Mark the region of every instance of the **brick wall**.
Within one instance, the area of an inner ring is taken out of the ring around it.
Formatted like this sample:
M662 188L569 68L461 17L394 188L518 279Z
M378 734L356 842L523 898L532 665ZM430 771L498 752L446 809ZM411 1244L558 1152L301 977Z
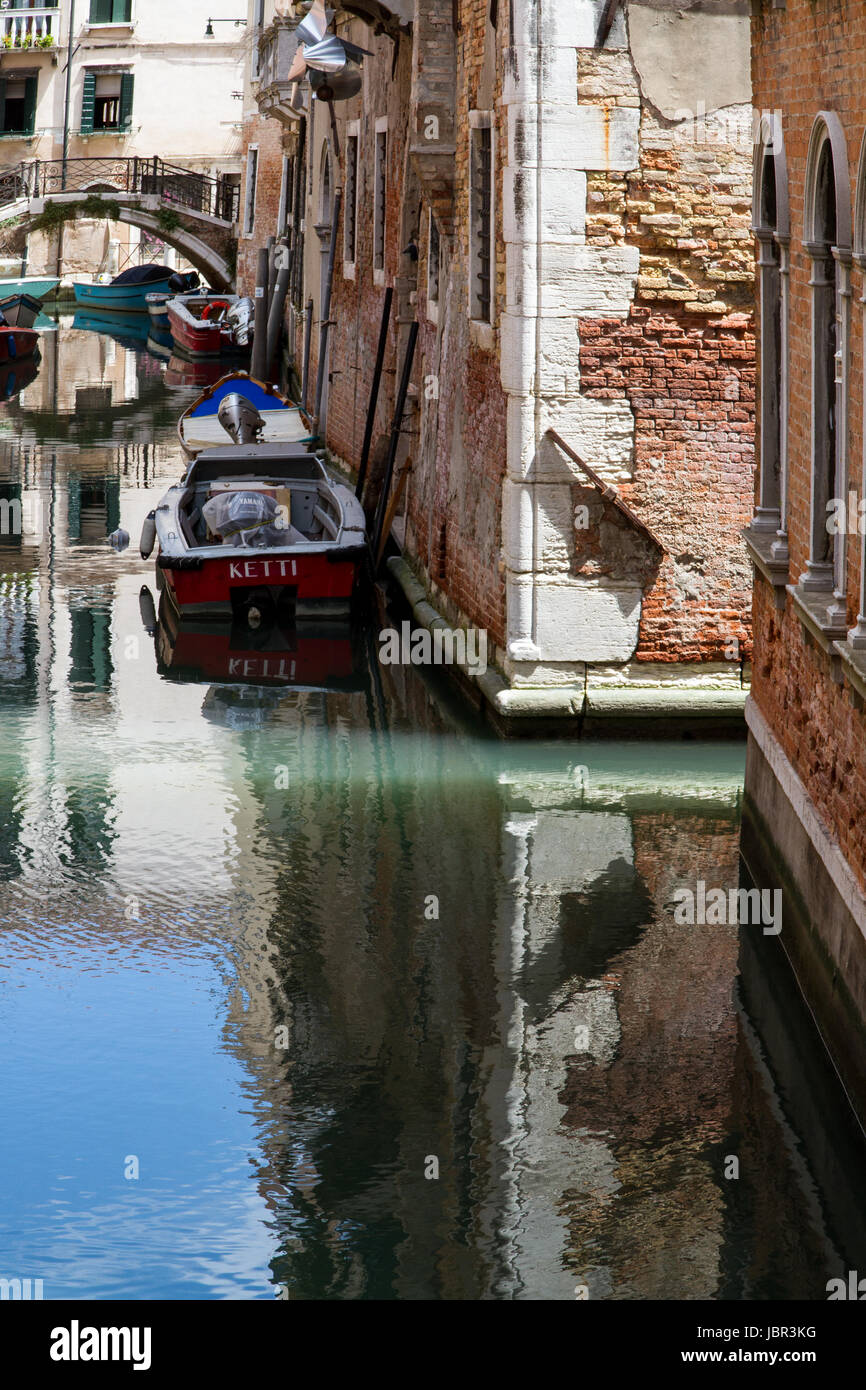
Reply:
M739 532L752 514L755 411L752 242L750 233L751 171L748 113L740 110L686 115L678 122L662 120L643 98L630 53L583 50L577 55L581 103L641 109L638 167L626 173L595 171L587 175L586 243L593 246L635 246L641 254L634 299L627 318L580 318L580 389L587 398L627 400L635 417L630 479L616 486L668 551L644 597L636 660L662 663L743 660L750 657L750 568Z
M752 19L754 100L757 109L781 112L787 163L791 226L788 460L788 529L791 583L797 582L809 556L812 415L810 259L803 249L806 160L812 127L819 110L836 111L846 134L851 200L855 192L858 154L866 123L862 68L866 45L866 10L848 0L789 0L786 10L777 10L763 0ZM804 630L788 595L784 612L775 611L770 585L758 575L754 595L755 662L753 696L807 790L830 833L836 837L862 887L866 892L866 837L862 831L866 807L866 721L860 697L831 665L831 659ZM848 463L850 484L859 494L863 440L863 311L860 301L866 287L863 273L855 267L852 276ZM858 617L860 538L849 536L847 555L847 602L849 626Z

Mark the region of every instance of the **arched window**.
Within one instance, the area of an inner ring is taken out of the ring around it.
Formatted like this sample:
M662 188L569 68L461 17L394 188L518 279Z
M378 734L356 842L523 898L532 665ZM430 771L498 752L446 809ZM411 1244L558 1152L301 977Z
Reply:
M811 343L812 373L811 484L810 551L807 566L799 581L804 590L828 593L826 630L835 635L846 627L846 554L845 527L835 530L829 524L836 513L831 500L847 498L847 419L850 318L851 224L849 176L845 136L836 114L822 111L815 120L807 158L804 247L811 259L812 324Z
M319 197L319 223L330 225L332 216L331 167L330 151L328 141L324 140L322 146L320 172Z
M754 190L752 228L758 242L758 281L760 316L760 444L758 500L751 525L753 530L776 533L770 556L785 577L788 558L786 526L787 496L787 426L788 382L787 342L790 226L789 221L787 171L781 122L777 115L762 117L755 149L753 186Z

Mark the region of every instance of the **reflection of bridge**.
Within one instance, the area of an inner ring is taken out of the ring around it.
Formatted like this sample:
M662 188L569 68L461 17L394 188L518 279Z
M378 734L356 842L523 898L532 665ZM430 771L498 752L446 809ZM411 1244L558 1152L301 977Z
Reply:
M100 199L105 202L104 216L140 227L181 251L217 289L228 289L232 284L240 185L226 176L214 177L175 165L155 156L149 159L97 157L47 161L26 161L0 171L0 219L7 227L11 222L33 223L45 214L47 207L68 206L70 215L100 216Z

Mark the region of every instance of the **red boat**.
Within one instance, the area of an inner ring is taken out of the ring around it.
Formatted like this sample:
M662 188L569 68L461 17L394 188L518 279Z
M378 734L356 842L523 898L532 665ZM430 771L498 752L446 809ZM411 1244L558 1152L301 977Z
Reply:
M240 302L238 295L201 294L180 295L168 301L166 306L173 340L178 351L194 359L227 356L241 356L249 351L249 343L238 342L236 329L228 317L229 311Z
M39 334L35 330L8 326L0 326L0 364L4 365L18 360L28 358L32 356L38 344Z
M144 523L140 551L147 559L158 542L158 573L167 595L182 614L266 621L272 614L329 618L348 615L367 551L364 512L351 489L328 474L318 454L311 451L305 418L285 397L245 374L230 375L201 395L184 413L179 427L185 451L195 457L182 481L170 489Z

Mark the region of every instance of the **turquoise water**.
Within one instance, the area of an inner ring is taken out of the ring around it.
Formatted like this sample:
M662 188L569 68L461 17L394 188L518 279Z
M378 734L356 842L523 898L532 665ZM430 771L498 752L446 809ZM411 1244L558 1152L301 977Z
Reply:
M106 548L105 534L121 523L136 541L143 516L180 469L173 422L197 389L145 352L65 321L47 344L39 376L6 405L0 428L0 497L21 500L26 530L0 550L0 1278L43 1278L46 1298L526 1298L824 1298L826 1279L866 1258L857 1194L864 1152L773 944L733 927L678 927L671 906L680 885L737 886L742 743L499 743L469 715L445 684L413 669L377 666L374 643L280 640L304 688L237 684L226 678L232 650L261 661L229 634L155 632L141 586L158 602L152 565Z

